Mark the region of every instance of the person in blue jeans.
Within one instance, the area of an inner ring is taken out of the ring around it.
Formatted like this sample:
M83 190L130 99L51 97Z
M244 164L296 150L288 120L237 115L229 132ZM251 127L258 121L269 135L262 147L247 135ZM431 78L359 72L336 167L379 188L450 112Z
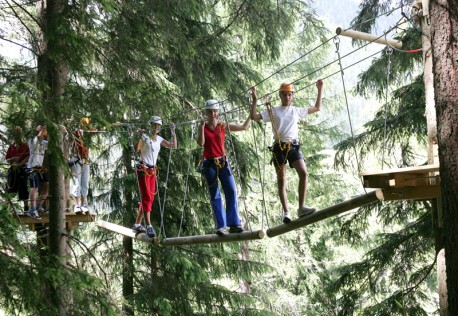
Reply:
M220 122L218 113L219 107L219 102L215 100L208 100L205 104L205 110L206 120L202 120L199 127L197 142L199 146L204 147L203 159L202 163L203 171L208 187L216 228L216 233L220 236L227 234L226 227L229 227L229 233L239 233L243 231L238 212L237 192L235 183L229 161L226 155L226 150L224 146L226 131L234 132L248 130L251 120L249 116L242 125L230 123ZM226 211L224 208L219 185L219 181L224 192L226 203Z

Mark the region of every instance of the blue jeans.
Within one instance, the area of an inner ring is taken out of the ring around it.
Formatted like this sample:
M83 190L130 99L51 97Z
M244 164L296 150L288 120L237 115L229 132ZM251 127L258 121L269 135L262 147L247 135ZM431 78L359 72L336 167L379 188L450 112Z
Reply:
M218 169L213 159L207 159L203 161L203 173L206 179L209 191L212 209L213 209L214 218L216 225L216 229L241 225L238 212L237 197L237 192L233 175L228 160L225 162L221 160L221 165L224 164L223 168ZM226 213L224 209L217 175L219 179L224 192L226 203Z

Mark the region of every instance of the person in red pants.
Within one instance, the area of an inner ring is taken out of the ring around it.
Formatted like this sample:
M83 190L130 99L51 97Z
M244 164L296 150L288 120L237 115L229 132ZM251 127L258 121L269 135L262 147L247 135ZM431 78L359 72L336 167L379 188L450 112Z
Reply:
M172 139L168 141L158 135L162 125L162 119L158 116L153 116L148 122L150 126L150 136L142 132L139 140L136 146L136 152L140 154L140 160L136 167L137 180L141 195L141 201L135 223L132 228L132 230L138 233L146 231L148 237L153 238L157 235L151 223L150 215L152 211L152 207L154 200L154 196L156 192L156 164L161 147L176 149L177 145L174 124L170 124ZM141 225L144 216L147 224L146 229Z

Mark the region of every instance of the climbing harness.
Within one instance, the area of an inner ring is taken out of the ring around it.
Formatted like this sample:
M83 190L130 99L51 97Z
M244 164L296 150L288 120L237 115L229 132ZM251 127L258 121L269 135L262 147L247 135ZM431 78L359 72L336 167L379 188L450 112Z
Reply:
M269 147L272 153L272 159L274 162L275 167L277 172L277 176L281 178L284 176L284 168L281 166L286 163L290 149L291 149L292 142L282 142L280 134L279 135L276 119L273 113L273 108L271 104L271 95L269 94L264 96L265 101L265 105L267 109L271 122L272 127L276 138L276 140L273 146ZM276 151L277 146L280 151L284 157L283 161L280 163L277 158Z

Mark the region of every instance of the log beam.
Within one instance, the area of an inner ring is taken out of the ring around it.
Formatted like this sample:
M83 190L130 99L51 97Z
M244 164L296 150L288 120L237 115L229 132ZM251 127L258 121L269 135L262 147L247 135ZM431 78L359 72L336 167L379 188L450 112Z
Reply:
M274 237L299 228L337 215L348 211L361 206L380 200L383 195L382 190L378 189L369 193L358 196L340 203L318 211L310 215L293 220L289 223L276 226L268 229L266 234L270 237Z
M390 39L386 39L385 36L378 36L367 33L351 30L345 30L340 27L339 26L336 30L336 34L352 38L369 42L373 42L385 45L396 48L401 48L402 46L402 42L397 40Z
M245 231L241 233L230 233L223 236L219 236L215 234L203 235L197 236L177 237L167 238L162 241L162 245L165 246L193 245L198 244L222 243L229 242L233 242L249 240L255 240L264 238L265 234L263 230L256 231Z
M129 228L101 220L98 220L96 223L97 226L111 231L122 235L128 237L139 240L143 242L149 243L157 245L159 244L159 240L157 237L153 238L152 239L147 236L146 233L136 233Z

